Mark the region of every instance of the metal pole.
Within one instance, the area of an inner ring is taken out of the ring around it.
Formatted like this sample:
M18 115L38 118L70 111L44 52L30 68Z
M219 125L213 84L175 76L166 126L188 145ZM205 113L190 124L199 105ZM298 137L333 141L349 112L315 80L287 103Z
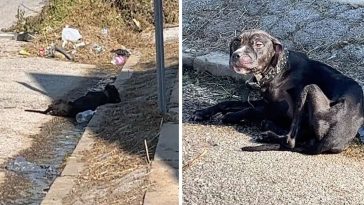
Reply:
M164 58L164 51L163 30L163 9L162 0L154 0L154 6L155 28L155 33L156 55L156 64L157 70L158 92L158 102L159 108L161 113L166 113L166 105L165 88L165 84L164 79L165 81Z

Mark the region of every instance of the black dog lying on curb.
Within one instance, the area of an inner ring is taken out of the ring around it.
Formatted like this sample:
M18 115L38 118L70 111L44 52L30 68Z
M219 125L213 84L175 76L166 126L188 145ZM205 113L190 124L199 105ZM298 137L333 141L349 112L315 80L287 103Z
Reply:
M77 113L82 112L88 110L96 110L97 107L108 103L117 103L121 102L120 96L118 91L116 87L113 85L106 84L104 91L98 91L88 92L86 95L79 98L74 101L57 100L50 105L48 107L45 111L33 110L24 110L30 112L35 112L44 114L48 114L56 116L71 117L75 117Z
M230 44L230 68L240 74L253 74L252 78L246 82L247 86L254 89L259 89L263 99L249 102L227 101L205 109L195 111L192 119L196 121L205 120L220 112L224 115L222 119L223 123L238 123L242 120L248 120L261 121L263 132L257 142L276 143L280 144L281 149L287 149L308 154L318 154L326 152L333 153L340 153L356 135L358 130L364 121L363 108L363 92L361 86L352 79L347 77L328 65L310 59L303 53L283 50L282 44L275 38L263 31L257 30L250 30L233 39ZM256 147L243 147L242 151L261 151L263 146Z

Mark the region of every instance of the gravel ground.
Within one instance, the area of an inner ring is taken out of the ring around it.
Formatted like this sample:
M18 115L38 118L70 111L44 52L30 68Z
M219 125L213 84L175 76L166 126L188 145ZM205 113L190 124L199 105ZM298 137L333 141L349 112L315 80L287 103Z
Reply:
M218 101L229 99L225 91L234 92L232 88L223 88L232 83L232 79L221 79L207 78L208 74L201 74L197 75L193 72L184 70L183 85L183 204L201 204L363 204L364 198L364 164L362 159L347 157L343 154L331 155L308 156L297 153L278 151L273 151L249 153L240 151L240 147L257 145L253 140L259 134L259 128L254 124L248 124L237 126L223 126L217 119L203 124L194 124L188 120L193 111L199 108L214 104ZM241 92L237 90L232 96Z

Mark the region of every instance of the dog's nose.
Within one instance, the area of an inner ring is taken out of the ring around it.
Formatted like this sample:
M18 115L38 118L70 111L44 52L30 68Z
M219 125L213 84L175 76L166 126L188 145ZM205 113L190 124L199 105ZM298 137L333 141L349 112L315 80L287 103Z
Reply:
M237 53L233 53L232 55L232 59L235 60L239 59L240 57L241 56Z

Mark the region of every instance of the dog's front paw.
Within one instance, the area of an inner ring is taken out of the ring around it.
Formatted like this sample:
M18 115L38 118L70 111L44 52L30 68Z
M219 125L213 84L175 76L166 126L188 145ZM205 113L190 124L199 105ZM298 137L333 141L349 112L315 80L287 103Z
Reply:
M196 121L198 122L207 120L211 118L211 115L209 114L204 110L198 110L194 112L190 118L190 121Z
M283 141L281 140L285 140L285 136L283 136L279 135L274 132L269 130L270 131L265 131L260 133L262 134L254 140L257 142L262 143L277 143L279 144Z
M261 143L267 143L271 141L270 138L270 131L263 131L265 132L261 132L259 136L256 138L255 139L256 142Z
M236 113L231 113L224 115L221 120L223 124L237 124L241 122L241 118L240 116L235 114Z

